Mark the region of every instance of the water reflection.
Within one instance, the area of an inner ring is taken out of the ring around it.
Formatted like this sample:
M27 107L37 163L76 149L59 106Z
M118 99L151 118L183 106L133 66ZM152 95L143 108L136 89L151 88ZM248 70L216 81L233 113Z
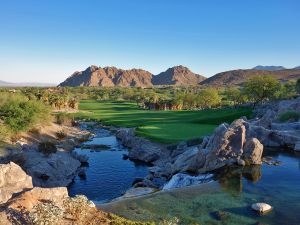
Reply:
M300 189L299 154L283 151L285 152L272 152L265 155L270 157L274 160L282 162L277 166L265 164L256 166L225 168L219 171L215 182L192 186L186 188L173 190L139 198L125 200L121 202L116 202L103 206L103 209L126 217L134 220L149 221L160 221L164 218L170 218L177 217L182 225L199 224L209 224L244 225L263 224L276 225L281 224L298 225L300 220L299 209L300 211L299 197ZM266 202L273 206L274 210L266 215L260 216L251 210L251 204L256 202Z
M240 167L236 166L227 167L221 170L216 176L217 179L222 189L223 190L228 192L234 195L237 195L243 191L243 178L253 183L255 183L260 180L262 176L261 165L255 165L253 166Z

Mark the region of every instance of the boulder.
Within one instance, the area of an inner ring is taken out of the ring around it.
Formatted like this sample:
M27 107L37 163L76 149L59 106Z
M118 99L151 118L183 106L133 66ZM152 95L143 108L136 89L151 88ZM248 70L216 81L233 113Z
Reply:
M2 204L6 202L11 198L13 194L21 192L27 189L29 189L33 187L31 177L26 174L21 168L21 167L16 164L12 162L11 162L7 164L0 164L0 204Z
M235 163L238 157L242 156L243 152L243 147L246 140L246 132L245 121L241 119L238 119L229 126L226 124L222 124L218 127L216 129L214 133L211 137L208 143L206 148L209 152L207 156L206 155L206 160L202 169L200 169L200 172L204 172L214 170L224 166L229 165Z
M25 153L26 161L23 167L32 178L33 184L34 186L45 187L64 187L71 183L73 179L76 175L77 171L81 164L79 160L73 158L69 152L58 152L49 156L45 156L44 154L38 152L34 151L29 151Z
M252 204L251 208L256 211L263 214L264 213L266 213L272 210L272 208L269 204L265 203L254 203L256 204Z
M255 138L250 138L252 139L247 140L245 145L243 155L243 159L246 163L246 165L249 165L260 164L263 162L261 161L263 150L263 146L259 141L259 140Z
M196 176L191 176L187 174L179 173L177 173L171 178L169 182L164 185L163 190L169 190L171 189L184 187L199 184L206 183L213 180L212 179L213 175L211 174L207 174Z
M172 166L172 174L174 174L178 172L197 172L197 170L203 166L205 162L207 151L203 149L199 149L196 147L190 147L183 153L179 155L175 161Z
M130 148L129 152L128 157L133 160L140 160L145 162L150 163L159 159L163 149L162 145L157 143L152 142L146 139L141 137L135 136L135 130L131 128L122 128L117 131L116 136L119 140L120 139L122 144Z

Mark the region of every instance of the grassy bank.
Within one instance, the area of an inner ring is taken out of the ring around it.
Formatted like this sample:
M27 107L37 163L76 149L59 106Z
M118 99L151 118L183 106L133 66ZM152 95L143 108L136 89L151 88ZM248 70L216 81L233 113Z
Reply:
M211 134L214 129L220 124L224 122L232 122L233 120L242 116L250 116L252 110L249 108L227 109L213 109L198 111L152 111L139 109L135 103L127 102L99 102L92 100L85 100L80 102L80 108L81 112L76 115L79 118L93 119L94 120L100 121L104 124L122 127L137 127L137 134L144 136L152 140L165 143L173 143L184 140Z

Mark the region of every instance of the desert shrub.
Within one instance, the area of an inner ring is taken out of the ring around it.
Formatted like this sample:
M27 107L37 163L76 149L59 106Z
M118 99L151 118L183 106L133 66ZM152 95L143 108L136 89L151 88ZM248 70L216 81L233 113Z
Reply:
M51 142L43 142L38 145L38 150L46 155L51 155L49 154L55 153L57 152L57 148L55 144Z
M0 97L0 119L6 127L14 133L17 133L23 131L27 131L34 127L37 123L44 123L48 120L50 113L49 108L41 102L33 100L29 100L23 96L19 95L13 95L9 98L5 95Z
M69 113L60 112L58 113L56 113L55 116L55 122L60 125L72 126L73 124L73 119L72 115L68 114Z
M7 141L11 135L11 133L9 129L2 123L0 123L0 141Z
M65 134L64 130L63 130L56 132L56 135L57 139L61 140L65 138L66 136L66 132Z
M76 195L75 197L71 198L67 198L64 202L65 213L72 217L73 219L77 220L82 219L87 216L91 207L94 207L94 204L85 197L86 196L80 195Z
M293 111L289 111L289 112L284 113L280 115L279 114L279 119L281 122L292 121L298 121L300 118L300 112Z
M34 206L33 210L29 213L30 222L32 222L30 224L38 225L53 224L58 224L58 223L63 217L64 211L53 203L54 202L44 202Z

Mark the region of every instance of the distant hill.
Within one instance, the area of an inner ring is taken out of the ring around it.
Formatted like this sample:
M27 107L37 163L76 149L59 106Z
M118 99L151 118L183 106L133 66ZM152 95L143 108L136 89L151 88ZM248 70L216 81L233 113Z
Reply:
M292 69L299 70L300 70L300 66L296 67Z
M257 70L261 70L272 71L285 70L286 68L282 66L263 66L259 65L251 69Z
M46 83L38 83L30 82L26 83L28 82L20 83L14 83L3 81L0 80L0 87L52 87L56 86L56 84Z
M178 66L170 68L166 71L158 75L154 75L149 72L145 70L139 69L133 69L127 70L119 69L115 67L105 67L103 68L95 66L89 66L86 70L73 73L73 74L58 86L100 86L109 87L116 86L127 87L131 86L138 87L150 87L154 85L194 85L200 82L205 79L204 77L196 74L192 72L187 68L183 66Z
M187 68L188 67L180 66L176 66L171 68L170 68L163 72L153 77L152 83L155 85L195 85L206 79L205 77L194 73Z
M256 76L271 76L283 82L288 80L300 78L300 70L292 69L281 70L275 71L271 71L259 70L250 69L246 70L235 70L223 72L217 74L199 83L202 85L212 86L217 87L240 85L242 84L250 78Z

